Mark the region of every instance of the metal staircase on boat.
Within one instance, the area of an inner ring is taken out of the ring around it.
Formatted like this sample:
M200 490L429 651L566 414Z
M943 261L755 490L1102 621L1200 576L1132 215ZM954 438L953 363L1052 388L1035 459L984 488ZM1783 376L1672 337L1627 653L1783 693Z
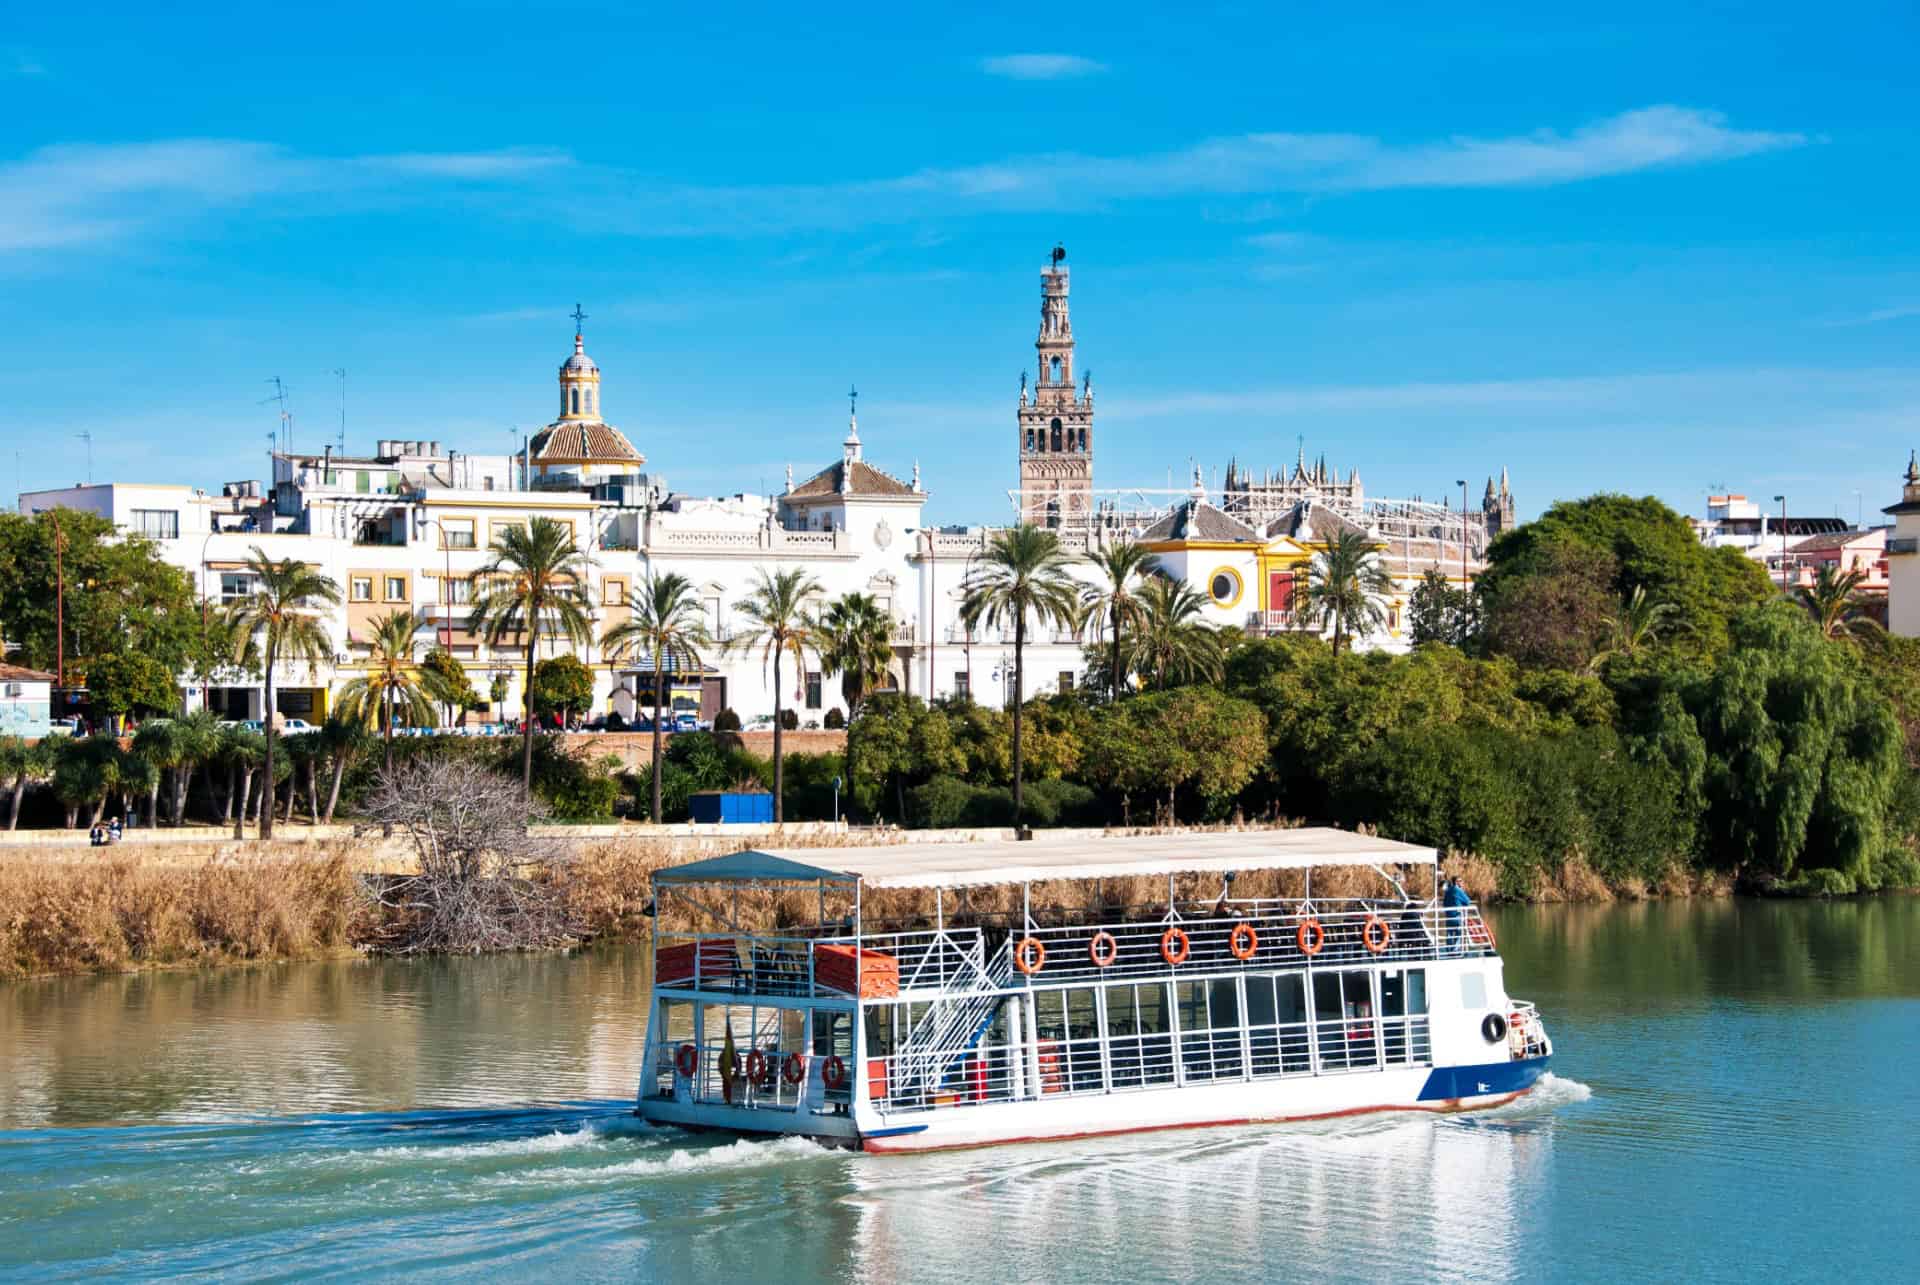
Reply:
M979 970L978 988L949 999L935 1000L896 1052L894 1063L897 1080L891 1096L909 1101L942 1085L956 1062L976 1046L995 1018L1015 969L1012 939L1003 943L986 967Z

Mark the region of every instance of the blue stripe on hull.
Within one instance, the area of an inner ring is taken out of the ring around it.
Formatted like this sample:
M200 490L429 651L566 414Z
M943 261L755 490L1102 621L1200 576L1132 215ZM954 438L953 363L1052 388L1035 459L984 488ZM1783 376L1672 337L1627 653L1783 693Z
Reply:
M1418 1101L1446 1100L1516 1093L1531 1088L1547 1070L1548 1057L1542 1057L1487 1064L1434 1068L1418 1096Z

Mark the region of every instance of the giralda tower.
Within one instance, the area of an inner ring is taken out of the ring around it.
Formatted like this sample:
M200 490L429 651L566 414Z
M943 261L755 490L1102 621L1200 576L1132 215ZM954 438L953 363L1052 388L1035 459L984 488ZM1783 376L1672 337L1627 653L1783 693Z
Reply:
M1056 246L1041 274L1041 316L1037 343L1038 379L1030 393L1023 375L1017 416L1021 520L1044 526L1078 528L1088 523L1092 502L1092 441L1093 397L1089 375L1076 390L1074 361L1075 349L1069 310L1069 276L1063 247Z

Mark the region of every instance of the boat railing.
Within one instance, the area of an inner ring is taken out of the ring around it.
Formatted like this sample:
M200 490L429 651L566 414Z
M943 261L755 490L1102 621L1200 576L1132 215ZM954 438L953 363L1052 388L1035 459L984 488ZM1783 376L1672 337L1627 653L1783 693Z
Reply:
M1552 1044L1539 1017L1536 1006L1531 1002L1509 999L1508 1042L1510 1055L1514 1060L1551 1055Z
M883 1114L1140 1090L1381 1070L1431 1064L1428 1016L1420 1014L1386 1019L1367 1015L1211 1029L1100 1034L1097 1028L1043 1035L1017 1044L1000 1043L974 1048L953 1059L939 1077L927 1076L925 1060L903 1055L867 1059L866 1078L871 1103Z
M683 1083L692 1100L711 1105L729 1105L749 1109L795 1112L804 1101L829 1107L851 1103L854 1088L852 1059L841 1059L839 1083L826 1084L828 1058L770 1045L760 1050L762 1060L755 1061L752 1046L736 1044L731 1076L721 1073L727 1045L725 1039L668 1043L656 1047L653 1065L648 1068L654 1096L671 1097ZM693 1073L685 1072L690 1061Z
M976 927L916 931L797 936L720 933L659 933L655 951L656 986L731 995L807 998L837 998L921 993L943 995L989 987L982 934Z
M1242 903L1231 916L1037 929L1024 935L1039 943L1044 955L1027 952L1028 979L1035 984L1098 982L1182 974L1361 965L1385 962L1419 962L1493 954L1493 940L1476 907L1439 907L1424 903L1320 902Z

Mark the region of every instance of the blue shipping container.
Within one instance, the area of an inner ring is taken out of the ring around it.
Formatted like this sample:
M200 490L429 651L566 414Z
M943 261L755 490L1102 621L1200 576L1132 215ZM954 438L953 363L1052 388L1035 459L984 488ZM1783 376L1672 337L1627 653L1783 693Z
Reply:
M770 823L773 819L773 799L770 792L701 792L690 795L689 804L691 821L705 824L728 823Z

